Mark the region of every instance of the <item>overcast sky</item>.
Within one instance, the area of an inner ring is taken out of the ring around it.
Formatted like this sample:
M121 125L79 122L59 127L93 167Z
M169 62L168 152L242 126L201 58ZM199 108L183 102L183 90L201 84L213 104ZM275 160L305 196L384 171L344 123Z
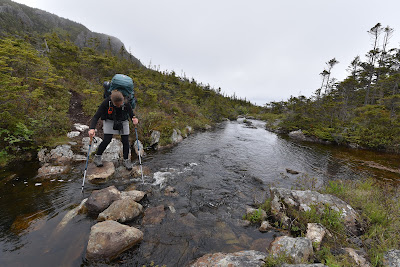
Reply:
M383 0L379 1L367 0L288 0L284 1L254 0L245 1L229 0L95 0L71 0L65 1L43 0L15 0L17 2L41 9L82 24L92 31L103 33L117 37L125 44L126 48L146 66L150 64L159 66L161 70L173 70L180 76L184 75L215 88L220 87L225 94L239 96L259 105L263 105L268 102L286 100L291 96L304 95L309 98L320 86L323 78L319 75L326 66L326 62L335 57L340 63L333 68L332 77L342 80L347 76L346 68L357 54L364 60L366 52L372 47L372 41L367 32L372 27L379 22L384 26L388 25L395 30L389 44L391 48L400 46L400 2L396 0Z

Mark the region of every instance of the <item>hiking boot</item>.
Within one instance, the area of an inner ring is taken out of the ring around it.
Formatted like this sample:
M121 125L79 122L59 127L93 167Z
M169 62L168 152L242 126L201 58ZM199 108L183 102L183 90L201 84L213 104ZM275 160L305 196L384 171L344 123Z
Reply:
M94 161L94 164L98 167L102 167L103 165L102 160L102 156L100 155L95 155L94 158L93 163Z
M123 164L127 170L132 170L132 164L130 160L131 159L124 159Z

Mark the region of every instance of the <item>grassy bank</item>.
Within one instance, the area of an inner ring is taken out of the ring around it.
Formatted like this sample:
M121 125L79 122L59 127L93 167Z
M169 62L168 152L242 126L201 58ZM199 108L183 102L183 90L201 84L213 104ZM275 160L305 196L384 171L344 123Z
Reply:
M300 212L294 209L288 209L286 214L296 222L292 224L291 229L282 229L289 232L293 237L306 236L307 223L321 223L332 235L326 235L321 244L314 244L314 248L320 245L320 250L313 249L316 251L311 262L319 262L329 266L355 266L355 262L342 250L345 248L364 249L367 254L367 257L373 266L383 266L383 261L384 253L391 249L400 249L400 202L397 200L400 195L400 189L392 184L379 182L371 178L363 181L330 181L325 187L318 190L321 193L334 195L348 203L351 206L360 214L363 228L363 232L360 236L356 237L348 233L345 228L339 212L336 212L328 207L321 213L317 213L313 206L309 212ZM269 256L266 260L265 266L278 266L283 263L290 263L291 259L284 255L277 257ZM268 200L259 207L263 209L271 216L271 209L270 200ZM260 217L255 214L249 218L254 222ZM282 228L282 225L278 222L274 222L275 228ZM302 187L301 189L309 189L313 190L315 188L306 188ZM360 241L356 246L354 240Z

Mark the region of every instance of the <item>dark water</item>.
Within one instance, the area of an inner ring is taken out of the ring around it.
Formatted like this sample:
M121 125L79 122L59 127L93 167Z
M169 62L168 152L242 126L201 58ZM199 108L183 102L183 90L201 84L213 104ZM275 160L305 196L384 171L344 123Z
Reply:
M256 226L243 227L240 221L247 207L263 201L270 185L292 188L314 185L319 186L332 179L360 179L371 176L397 185L399 180L399 156L306 143L298 143L278 136L265 130L262 122L252 121L256 129L248 128L241 122L228 122L220 125L213 131L194 134L172 149L151 154L144 158L143 164L151 169L153 174L145 179L147 184L143 187L151 192L142 202L145 208L165 205L165 216L161 223L156 225L141 225L141 218L128 224L144 231L144 241L108 264L93 264L85 260L85 252L91 227L97 221L84 215L79 215L70 221L62 231L56 231L57 226L67 212L74 207L93 190L113 185L122 190L132 183L137 183L138 189L142 187L141 180L128 179L111 181L103 186L86 184L84 196L80 192L84 163L75 165L71 173L45 182L34 180L38 163L19 164L0 171L0 266L139 266L148 265L184 266L194 259L211 252L232 252L250 249L265 251L270 242L282 233L274 231L260 233ZM164 196L164 186L173 186L179 196ZM298 171L298 175L287 174L286 168Z

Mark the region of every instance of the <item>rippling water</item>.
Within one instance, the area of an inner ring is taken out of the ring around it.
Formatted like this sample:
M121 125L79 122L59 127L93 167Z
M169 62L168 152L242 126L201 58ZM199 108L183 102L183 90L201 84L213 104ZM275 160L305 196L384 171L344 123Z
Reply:
M130 223L144 232L144 239L141 244L124 253L110 264L120 266L140 266L152 263L170 266L184 266L194 259L211 252L231 252L248 249L265 251L270 242L282 233L274 231L260 233L256 226L243 227L240 221L247 205L251 206L264 200L270 185L292 188L312 183L317 186L333 179L358 179L370 176L396 184L399 180L398 166L399 156L395 155L347 149L338 147L294 142L266 131L264 123L253 120L253 129L240 122L225 122L212 131L194 134L172 149L147 155L142 163L153 171L153 175L145 177L146 185L141 186L141 179L133 181L138 183L138 187L149 190L149 195L143 202L144 208L165 205L165 216L160 225L141 225L141 217ZM67 212L74 207L93 190L115 184L121 191L133 182L129 179L112 181L104 185L85 185L84 196L80 192L83 164L75 165L71 173L45 182L34 180L38 163L27 163L1 170L0 177L0 266L92 266L90 262L85 262L85 251L91 226L96 223L95 219L79 214L61 231L54 230ZM173 186L179 196L164 196L164 186ZM301 172L297 175L287 174L286 168Z

